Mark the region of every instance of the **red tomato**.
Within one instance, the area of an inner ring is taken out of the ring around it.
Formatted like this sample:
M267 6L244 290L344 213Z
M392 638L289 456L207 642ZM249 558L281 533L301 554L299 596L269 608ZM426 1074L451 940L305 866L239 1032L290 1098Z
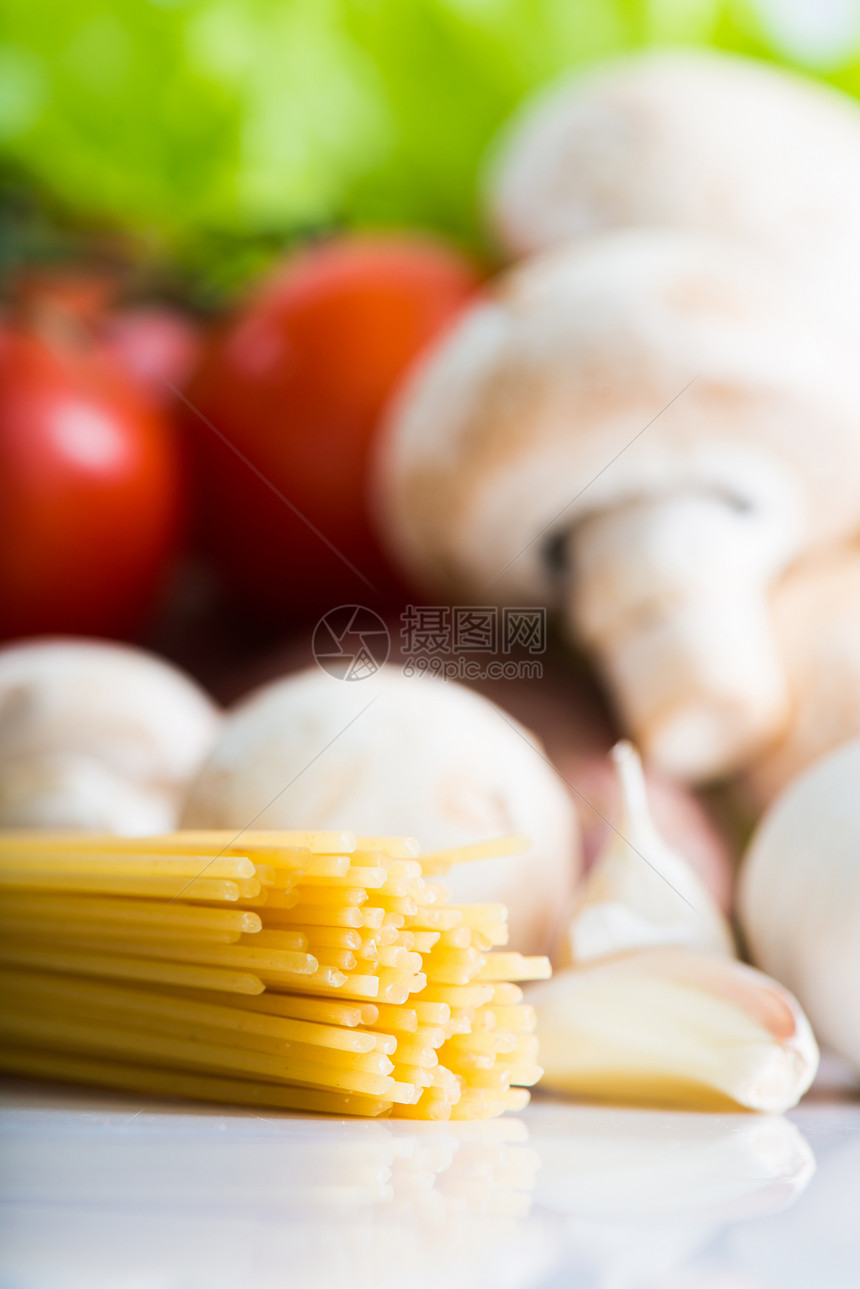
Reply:
M98 334L113 359L136 379L155 403L173 407L175 395L169 386L185 389L191 372L199 362L202 347L200 329L188 316L169 306L157 304L128 307L103 315L99 322Z
M191 315L172 304L158 301L128 303L121 300L130 276L119 269L100 268L85 262L55 268L29 268L12 276L8 287L19 312L26 317L53 317L72 322L80 334L102 348L111 365L128 373L155 404L173 406L175 396L169 385L184 389L202 354L203 333L200 325Z
M348 601L376 607L394 595L398 583L376 540L366 498L368 464L374 435L390 396L412 363L452 320L479 286L474 268L457 253L427 240L411 237L352 238L331 242L302 253L265 284L215 337L189 392L189 400L209 423L189 412L187 419L201 510L203 541L230 585L261 606L302 616Z
M137 387L94 349L8 323L0 328L0 637L50 632L125 635L141 627L175 547L180 496L177 454L166 426Z

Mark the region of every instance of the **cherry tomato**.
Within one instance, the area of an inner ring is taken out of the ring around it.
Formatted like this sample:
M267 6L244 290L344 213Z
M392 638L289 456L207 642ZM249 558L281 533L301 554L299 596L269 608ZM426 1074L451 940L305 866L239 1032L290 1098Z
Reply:
M202 345L200 329L188 316L167 305L149 304L127 307L104 314L99 323L98 331L102 342L117 363L137 380L155 403L173 408L175 396L171 387L184 388L192 371L199 363Z
M181 489L176 448L166 424L136 385L98 350L64 328L41 331L13 323L0 324L0 637L47 632L66 632L122 636L139 630L160 586L177 541Z
M479 286L475 269L453 250L417 237L350 237L304 251L268 280L214 338L188 394L196 412L185 409L205 544L229 584L260 606L303 616L349 601L376 606L395 597L399 585L377 542L366 496L368 463L375 434L392 393L418 355L446 328Z

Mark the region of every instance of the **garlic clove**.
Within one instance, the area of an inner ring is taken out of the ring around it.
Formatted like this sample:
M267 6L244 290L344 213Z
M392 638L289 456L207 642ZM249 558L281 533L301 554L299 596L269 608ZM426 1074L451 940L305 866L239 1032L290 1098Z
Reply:
M682 948L641 950L579 968L562 971L530 991L530 1000L537 1008L545 1088L596 1099L696 1109L744 1108L780 1113L794 1106L811 1084L818 1066L818 1049L808 1021L794 997L774 981L739 962Z
M681 945L733 956L734 947L730 926L703 883L687 861L663 841L653 824L648 807L647 790L641 761L634 747L627 741L617 744L611 754L622 790L622 814L603 851L583 882L572 916L568 934L569 959L576 964L636 948L665 945Z

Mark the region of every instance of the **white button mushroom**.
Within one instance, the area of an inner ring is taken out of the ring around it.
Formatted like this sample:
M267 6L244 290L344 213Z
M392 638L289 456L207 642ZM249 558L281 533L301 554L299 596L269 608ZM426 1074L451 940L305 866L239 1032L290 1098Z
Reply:
M852 740L808 768L777 800L758 827L741 870L739 908L742 924L754 960L797 994L821 1040L860 1070L860 831L860 740Z
M832 552L802 562L788 572L773 594L772 609L774 634L790 697L790 720L780 736L751 763L744 776L745 791L758 810L773 800L803 769L842 743L860 734L860 551L856 547Z
M529 254L601 232L636 227L676 229L736 238L773 256L804 280L822 304L860 325L856 284L860 276L860 251L856 215L860 202L860 110L854 100L834 89L764 63L711 51L642 52L569 77L527 102L505 132L495 152L488 193L489 217L503 245L516 255Z
M429 677L407 676L391 665L359 683L343 682L315 669L266 686L252 694L229 716L221 739L190 788L182 820L188 828L347 828L368 835L401 834L416 836L426 851L518 833L529 837L533 844L530 853L459 865L444 879L457 900L504 902L508 907L511 945L525 952L544 952L552 944L566 913L580 859L576 814L565 789L530 735L486 700L456 684Z
M767 592L799 552L851 532L860 512L860 437L856 430L857 389L849 356L773 273L735 246L702 238L642 232L597 237L580 248L535 260L501 279L493 296L472 308L406 385L379 457L378 512L394 553L418 577L450 594L511 604L542 603L557 609L596 655L622 717L651 762L687 780L712 778L742 764L786 719L786 693L770 630Z
M579 818L584 866L588 868L604 848L621 808L620 782L608 756L618 735L592 675L563 653L550 649L542 656L540 678L524 674L515 678L470 678L466 685L493 703L535 735L568 788ZM689 787L647 765L645 771L649 806L660 836L693 867L722 911L731 907L736 854L735 831L722 810L714 811ZM313 665L312 640L307 636L292 639L266 656L259 657L234 680L233 692L238 694ZM391 642L390 660L403 662L409 655L400 642L402 620L393 614L387 623Z
M0 828L82 829L131 834L166 832L175 827L183 791L216 738L219 719L216 707L190 679L164 661L135 648L87 640L61 639L29 642L0 649Z

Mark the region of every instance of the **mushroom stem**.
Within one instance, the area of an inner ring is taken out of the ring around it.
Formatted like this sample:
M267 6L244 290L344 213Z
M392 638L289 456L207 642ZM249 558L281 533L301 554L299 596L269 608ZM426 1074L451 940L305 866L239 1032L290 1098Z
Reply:
M567 612L574 631L597 655L622 717L649 758L670 774L695 782L727 772L781 727L787 713L787 697L768 616L766 590L783 559L763 518L716 494L700 493L641 498L585 518L573 535L573 584Z

